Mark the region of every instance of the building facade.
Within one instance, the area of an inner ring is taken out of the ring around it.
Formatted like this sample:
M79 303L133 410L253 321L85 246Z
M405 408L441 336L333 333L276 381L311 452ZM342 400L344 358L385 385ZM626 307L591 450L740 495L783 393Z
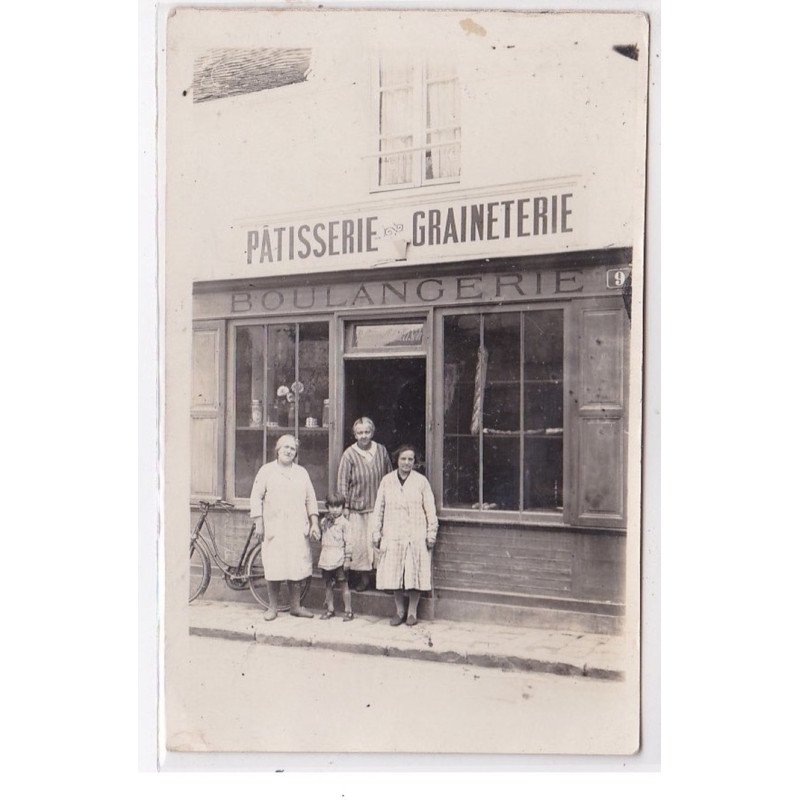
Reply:
M441 527L434 558L434 589L423 610L429 615L613 631L620 629L630 598L626 589L639 489L629 468L638 459L640 335L648 27L641 16L602 15L583 28L567 15L512 14L499 31L474 14L464 27L463 14L369 15L332 12L277 15L272 29L251 31L252 47L229 48L213 38L170 84L189 87L169 101L192 143L172 164L178 204L190 202L195 212L173 237L172 252L193 265L187 280L166 289L167 303L191 292L191 384L188 391L191 503L220 496L237 506L221 544L236 553L249 530L248 499L254 476L283 432L294 432L320 502L335 485L338 463L356 418L369 415L387 449L409 441L425 454L419 467L433 486ZM379 606L383 598L374 593L362 602Z

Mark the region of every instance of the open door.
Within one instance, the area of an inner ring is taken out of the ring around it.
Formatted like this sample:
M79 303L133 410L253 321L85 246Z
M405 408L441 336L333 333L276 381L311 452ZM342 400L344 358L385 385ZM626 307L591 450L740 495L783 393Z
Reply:
M352 426L355 420L365 416L372 419L376 427L375 440L385 446L391 455L400 444L412 444L421 454L419 469L424 475L427 421L426 416L426 355L424 347L424 320L423 321L347 323L344 368L343 440L345 447L352 443Z

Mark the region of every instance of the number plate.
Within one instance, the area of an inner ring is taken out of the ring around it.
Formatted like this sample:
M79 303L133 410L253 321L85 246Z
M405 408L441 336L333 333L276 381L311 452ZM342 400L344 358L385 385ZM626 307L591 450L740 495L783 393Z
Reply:
M607 271L607 287L610 289L620 289L630 281L631 267L612 269Z

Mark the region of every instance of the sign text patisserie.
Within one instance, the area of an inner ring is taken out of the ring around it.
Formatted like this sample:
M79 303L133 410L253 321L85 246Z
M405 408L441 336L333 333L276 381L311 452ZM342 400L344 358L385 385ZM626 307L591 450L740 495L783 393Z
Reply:
M379 252L381 240L401 241L413 248L436 247L449 245L567 234L572 232L572 193L558 193L485 201L448 204L415 209L409 208L378 214L269 225L246 230L246 264L272 264L301 261L311 258L323 258Z

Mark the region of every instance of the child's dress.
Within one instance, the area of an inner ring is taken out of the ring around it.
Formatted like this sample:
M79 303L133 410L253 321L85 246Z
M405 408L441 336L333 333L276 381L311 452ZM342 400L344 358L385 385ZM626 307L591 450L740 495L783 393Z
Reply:
M338 568L343 567L345 560L352 558L352 550L348 521L343 515L336 518L326 516L323 520L321 527L322 531L321 548L318 567L327 572L335 572Z

